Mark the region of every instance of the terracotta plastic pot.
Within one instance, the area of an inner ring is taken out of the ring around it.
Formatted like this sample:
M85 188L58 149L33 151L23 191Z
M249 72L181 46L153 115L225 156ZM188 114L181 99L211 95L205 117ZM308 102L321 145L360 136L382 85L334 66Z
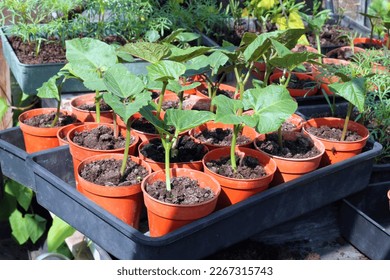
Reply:
M79 122L77 123L69 124L69 125L61 127L57 132L57 136L59 143L60 146L67 145L68 145L67 134L73 128L83 124L84 123Z
M218 123L211 121L190 130L189 134L195 142L205 144L210 151L214 149L224 147L224 146L212 144L200 141L199 139L194 136L197 135L202 131L206 129L209 130L214 130L218 128L225 129L233 129L233 125ZM247 147L249 148L253 146L253 142L257 136L258 135L254 128L245 125L242 131L242 135L248 137L250 141L247 143L243 145L239 145L237 146Z
M259 80L264 81L265 76L266 64L263 62L255 62L254 65L254 71L253 69L251 74L255 77L253 78L255 78Z
M336 141L320 138L313 135L312 136L320 140L324 144L325 148L325 153L323 157L322 156L321 166L325 166L331 164L339 162L354 156L360 153L365 145L369 137L369 132L367 128L360 124L352 121L348 121L348 130L355 131L363 138L357 141ZM338 118L326 117L328 118L316 118L310 119L306 121L303 127L303 131L308 134L310 134L307 130L308 127L313 127L330 126L328 127L343 129L344 123L344 119Z
M287 89L292 97L299 97L310 96L315 95L318 91L318 85L313 86L313 87L302 89L287 88ZM313 76L305 74L298 73L294 73L295 76L300 80L309 80L314 82L312 83L317 83ZM270 83L278 83L280 78L283 76L283 73L279 72L281 73L275 73L270 76Z
M59 146L59 141L57 137L57 132L62 127L44 128L31 126L24 124L24 121L30 118L43 114L47 114L57 110L54 108L38 108L23 112L18 118L20 127L22 131L25 144L26 152L28 153L32 153L52 148ZM60 111L65 114L70 114L70 112L65 110Z
M362 38L356 38L353 40L353 44L356 45L362 44L376 46L380 48L383 46L383 42L381 40L373 38L373 39L368 38L364 37L360 37Z
M198 181L200 187L203 188L208 187L214 192L215 196L210 200L199 204L191 205L176 205L163 202L149 196L145 190L146 186L158 180L165 181L165 171L160 171L154 172L145 178L144 179L141 184L145 205L147 210L150 237L157 237L162 236L196 220L211 214L215 209L218 198L221 192L221 186L214 178L200 171L182 168L173 168L175 169L170 169L171 177L181 177L179 176L189 177Z
M132 129L132 133L133 133L138 136L141 142L147 141L153 138L159 137L159 134L157 133L150 133L146 132L136 129ZM142 115L139 113L135 113L132 117L134 120L142 118ZM122 122L121 120L122 125L120 126L124 126L123 120Z
M333 49L326 53L326 57L331 58L339 59L337 57L333 57L338 55L336 54L340 51L344 52L348 51L352 51L350 46L344 46L340 47ZM354 52L355 54L361 52L365 52L365 49L358 47L354 47Z
M295 52L301 52L305 51L307 52L318 53L318 50L315 48L311 46L307 45L304 45L298 44L290 51ZM305 50L302 50L303 49Z
M138 147L138 157L148 163L151 167L153 171L165 170L165 163L163 162L158 162L144 156L141 152L145 145L149 144L150 140L157 139L161 139L159 138L152 138L152 139L141 142L139 146ZM202 171L203 169L203 165L201 160L197 160L199 161L186 162L170 163L170 168L184 168ZM204 146L204 153L206 153L209 151L206 145L202 145Z
M103 154L90 157L82 161L78 167L77 177L78 183L78 189L88 198L124 222L135 228L139 228L139 223L141 211L143 204L143 198L141 188L141 182L137 184L124 186L104 186L93 183L86 180L80 176L80 172L83 170L84 166L92 162L102 160L113 159L123 161L123 155L119 154ZM152 172L150 166L142 160L134 156L130 156L131 160L146 168L149 174Z
M204 172L215 178L220 184L222 189L221 194L218 200L218 204L217 208L220 209L239 202L246 199L251 196L263 191L268 188L273 179L277 167L275 161L270 157L254 149L242 147L236 147L236 151L243 153L247 156L255 157L265 169L267 175L263 177L254 179L238 179L226 177L213 172L206 166L206 163L215 160L230 156L230 147L226 147L222 148L218 148L208 152L203 159L203 164Z
M74 168L75 173L77 172L79 164L85 159L92 156L103 154L108 154L115 153L124 154L124 148L109 150L105 150L91 149L78 145L73 142L73 138L76 132L88 131L101 126L107 126L114 129L114 125L112 124L85 123L85 124L76 127L70 130L67 135L68 140L69 144L70 153L72 156ZM137 150L137 146L139 142L139 138L136 134L131 131L131 136L135 139L130 145L129 150L129 155L134 155ZM120 131L124 138L126 131L123 127L120 127Z
M303 159L289 158L282 157L269 154L261 150L257 145L257 141L254 141L254 144L257 150L271 157L276 163L277 167L272 184L274 186L286 182L290 181L299 177L305 174L315 170L319 167L322 157L325 151L325 148L321 141L308 135L306 136L309 137L313 140L314 145L320 152L319 154L313 157ZM265 139L265 135L263 134L256 139L262 141ZM297 133L295 132L287 132L290 133Z
M95 102L95 93L91 93L89 94L85 94L78 96L74 97L71 101L70 104L72 111L77 117L81 122L96 122L96 111L91 111L79 109L78 107L84 104L94 104ZM109 111L101 111L100 116L100 122L103 123L113 123L113 111L111 110Z

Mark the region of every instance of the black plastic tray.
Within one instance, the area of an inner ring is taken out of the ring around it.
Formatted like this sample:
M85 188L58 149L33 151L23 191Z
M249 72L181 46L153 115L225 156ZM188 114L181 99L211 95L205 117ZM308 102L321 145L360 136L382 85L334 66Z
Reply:
M340 229L343 236L358 249L364 254L371 259L390 259L390 216L389 201L387 197L387 191L390 190L390 186L388 183L370 184L364 191L363 191L344 199L340 211Z
M115 257L119 259L198 259L203 258L220 250L252 236L257 233L321 207L364 189L367 185L369 180L374 157L380 153L382 146L378 143L368 142L366 148L361 154L339 163L319 169L294 180L269 189L244 201L213 213L162 237L156 238L149 237L146 228L142 231L136 230L113 216L86 198L75 189L72 160L67 146L56 148L31 155L27 159L27 163L32 166L35 176L36 191L38 203L67 222Z
M25 165L28 154L25 150L25 145L23 136L22 132L19 127L14 127L1 131L0 132L0 158L1 170L3 174L7 177L16 181L25 186L30 188L35 191L34 176L32 169Z

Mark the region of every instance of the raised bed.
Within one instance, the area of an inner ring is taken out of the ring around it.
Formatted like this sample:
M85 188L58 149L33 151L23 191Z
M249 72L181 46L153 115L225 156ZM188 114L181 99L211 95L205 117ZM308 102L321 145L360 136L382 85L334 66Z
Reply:
M365 149L361 154L339 163L319 169L292 181L277 186L251 197L244 201L215 212L208 216L183 227L162 237L154 238L149 237L146 219L141 222L145 227L141 230L137 230L127 225L104 210L78 192L75 187L71 156L67 146L57 148L37 153L27 157L27 164L32 168L35 175L36 194L38 203L67 222L115 257L119 259L199 259L250 237L257 233L329 204L364 189L368 183L374 158L380 153L381 147L379 143L368 142Z

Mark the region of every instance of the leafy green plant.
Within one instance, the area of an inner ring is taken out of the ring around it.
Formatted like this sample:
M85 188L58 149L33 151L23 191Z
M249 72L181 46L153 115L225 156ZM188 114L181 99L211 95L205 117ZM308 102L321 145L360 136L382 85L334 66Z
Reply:
M214 98L213 102L216 106L216 117L214 121L233 125L233 134L231 143L230 158L231 166L234 171L238 170L235 152L237 136L245 124L255 128L256 132L263 134L279 130L283 122L291 116L297 110L297 103L294 101L285 87L276 85L270 85L264 88L259 88L249 89L244 92L242 100L236 100L230 99L225 96L221 95ZM242 110L253 110L253 114L249 115L240 114Z
M342 97L348 101L348 107L346 116L340 141L344 141L347 131L348 125L352 112L353 108L356 107L358 111L362 113L365 109L366 77L349 77L345 75L337 74L341 76L343 82L339 83L333 83L329 85L329 88L336 94Z
M104 99L107 104L111 106L115 113L121 117L126 125L125 150L120 171L121 176L123 176L125 171L128 154L131 138L131 117L143 107L146 106L151 99L151 92L145 90L145 86L141 79L130 73L124 65L120 64L116 64L108 69L104 75L103 79L109 93L104 95Z
M384 23L390 21L390 5L388 1L386 0L372 0L369 5L367 13L359 13L368 19L370 23L370 39L373 40L375 31L377 32L379 38L383 33L385 28Z
M326 22L330 17L330 12L332 12L328 9L325 9L313 15L308 15L304 13L300 13L303 19L308 25L309 30L315 35L317 48L319 54L321 54L321 47L320 36L322 29ZM319 63L321 63L323 59L319 58Z

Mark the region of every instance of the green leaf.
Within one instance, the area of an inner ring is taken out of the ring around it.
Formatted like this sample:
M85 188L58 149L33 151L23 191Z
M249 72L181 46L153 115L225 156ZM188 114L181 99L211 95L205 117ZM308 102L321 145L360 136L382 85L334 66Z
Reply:
M223 95L219 95L212 99L212 104L217 105L216 113L216 117L215 121L218 122L228 124L241 124L250 121L251 117L246 115L242 115L240 116L236 114L239 109L243 109L243 104L241 100L235 100L227 97Z
M145 39L149 42L157 42L160 38L160 37L159 33L155 30L151 30L147 31L145 35Z
M212 112L206 111L188 110L172 109L168 109L165 114L164 118L164 122L169 126L174 126L176 130L176 133L180 133L198 126L208 121L214 120L215 116Z
M23 217L21 212L19 210L15 209L11 214L9 218L10 225L12 230L12 234L15 238L19 244L23 244L28 241L29 237L29 235L26 223Z
M254 113L252 116L256 123L255 128L257 132L262 134L276 131L282 124L288 118L297 110L297 104L291 96L285 87L276 85L270 85L264 88L258 88L246 90L243 97L244 110L253 109Z
M144 90L145 86L141 79L135 75L130 72L123 64L116 64L108 69L104 76L103 80L106 86L107 90L120 97L121 98L127 98L133 95L136 95Z
M13 180L7 180L5 185L5 189L7 193L11 194L15 197L17 201L22 207L26 212L29 208L32 200L33 195L33 191L30 189L24 186Z
M199 34L191 32L182 32L178 34L177 34L175 38L176 39L180 42L190 42L195 40L199 38L200 36Z
M277 37L278 33L280 33L279 31L275 31L273 32L263 33L257 36L255 40L248 45L245 49L243 53L246 62L251 62L256 61L260 59L262 55L268 51L271 45L269 38L276 37Z
M2 97L0 97L0 120L2 119L8 110L9 107L7 102L6 98Z
M46 229L46 219L36 214L26 214L25 217L24 216L27 232L28 230L29 237L34 244L44 233Z
M54 98L59 101L60 101L60 93L57 86L57 79L60 78L56 75L52 77L48 80L49 81L43 83L43 85L39 88L37 90L37 96L41 98Z
M202 55L210 51L213 48L201 46L192 47L184 49L179 48L171 45L170 50L171 48L171 55L167 58L173 61L182 62L184 62L190 60L195 57Z
M53 252L57 250L64 242L66 238L72 235L75 231L75 229L67 223L61 219L56 216L54 216L52 225L49 230L48 233L47 240L48 250L49 252Z
M353 79L347 82L343 83L334 83L329 85L329 88L336 94L344 98L355 106L360 111L358 112L363 112L364 110L365 98L366 87L365 89L365 78L353 78Z
M170 35L169 35L162 40L162 42L167 43L172 43L179 34L185 31L186 30L182 28L178 28L180 29L177 29L170 33Z
M115 48L99 40L88 38L83 38L81 39L75 39L66 41L66 58L71 66L72 74L80 78L85 81L92 80L99 80L104 72L111 66L117 63L117 57Z
M151 99L151 92L147 91L144 91L132 96L131 100L127 100L125 101L117 96L109 93L103 95L104 100L115 112L117 114L122 118L125 123L137 112L143 107L147 105Z
M171 79L175 80L179 79L179 77L185 73L186 68L184 64L177 62L166 60L162 61L160 61L153 64L147 66L148 74L151 80L158 81L166 81Z
M121 52L126 52L131 55L142 59L152 63L156 63L161 60L167 57L170 53L170 48L167 46L160 44L156 43L144 42L137 42L135 43L131 43L127 44L121 48L120 49Z
M147 120L161 133L161 132L165 134L171 134L168 132L168 128L165 123L153 114L153 111L155 111L155 109L152 105L148 105L143 107L139 110L140 114Z

